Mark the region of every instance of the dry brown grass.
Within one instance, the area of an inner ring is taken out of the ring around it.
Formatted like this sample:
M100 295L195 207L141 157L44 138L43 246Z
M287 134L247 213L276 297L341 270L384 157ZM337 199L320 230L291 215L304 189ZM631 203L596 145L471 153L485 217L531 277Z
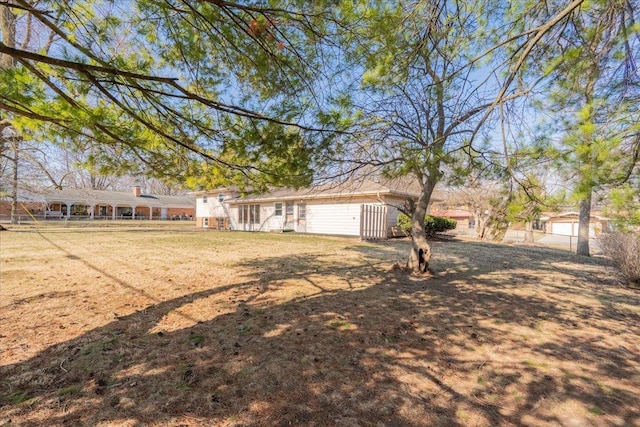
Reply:
M165 229L18 229L0 232L0 425L207 426L640 426L640 294L621 283L603 259L581 259L565 252L540 248L454 241L434 242L434 277L407 276L390 268L408 249L406 240L372 244L350 239L311 236L210 232L182 227Z

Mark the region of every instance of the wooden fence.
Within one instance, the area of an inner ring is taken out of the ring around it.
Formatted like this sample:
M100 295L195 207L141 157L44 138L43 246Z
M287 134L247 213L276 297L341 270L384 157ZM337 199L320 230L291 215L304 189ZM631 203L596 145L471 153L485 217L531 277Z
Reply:
M378 205L369 205L361 204L360 227L360 238L363 240L374 240L387 239L387 207Z

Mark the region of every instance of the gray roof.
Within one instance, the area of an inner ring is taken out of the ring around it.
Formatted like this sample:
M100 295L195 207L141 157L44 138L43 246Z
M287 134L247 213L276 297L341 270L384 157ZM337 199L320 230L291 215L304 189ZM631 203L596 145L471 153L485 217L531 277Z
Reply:
M47 203L66 202L89 205L104 204L122 206L137 206L187 208L195 208L195 201L192 197L186 196L174 196L142 194L137 198L133 192L124 192L101 190L64 188L60 190L56 189L45 190L42 194Z
M543 221L547 221L551 219L573 218L571 217L579 218L579 212L575 211L567 211L565 212L548 212L544 213L539 219ZM611 219L605 216L604 216L599 212L592 212L589 218L594 218L598 220L604 221L608 221Z
M44 203L46 202L43 196L40 194L35 193L29 190L19 189L17 198L19 202L32 203ZM10 200L11 196L7 194L0 195L0 200Z
M339 183L315 185L307 188L297 190L289 188L279 189L263 194L250 195L229 201L229 203L240 203L250 201L257 201L264 202L278 200L334 198L339 198L372 195L395 195L395 196L416 198L419 194L419 186L415 183L409 184L405 181L392 181L378 182L367 179L362 180L352 180Z

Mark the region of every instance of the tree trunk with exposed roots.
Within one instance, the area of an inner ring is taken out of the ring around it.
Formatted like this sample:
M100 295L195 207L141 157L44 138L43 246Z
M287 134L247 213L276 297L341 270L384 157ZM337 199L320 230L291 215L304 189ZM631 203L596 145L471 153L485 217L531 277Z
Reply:
M412 224L411 232L412 238L412 245L411 250L407 264L407 269L414 273L423 273L428 272L431 258L431 249L426 238L425 224L425 217L430 200L437 181L434 179L427 179L423 186L423 188L411 216Z

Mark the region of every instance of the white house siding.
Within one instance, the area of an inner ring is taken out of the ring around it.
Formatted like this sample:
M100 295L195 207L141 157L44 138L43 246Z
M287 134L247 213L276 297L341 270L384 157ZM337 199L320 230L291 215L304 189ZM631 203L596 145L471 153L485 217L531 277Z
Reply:
M360 204L348 203L343 204L315 202L313 203L307 203L307 217L304 231L301 229L298 230L310 233L345 235L359 235L360 225Z
M358 236L360 232L360 205L364 203L377 203L371 198L348 198L343 202L316 200L302 200L294 202L294 208L293 229L298 232ZM260 224L238 224L240 204L234 204L229 207L228 212L230 219L231 229L245 231L283 231L286 214L283 200L282 216L275 216L275 202L260 203ZM306 204L306 220L299 220L299 204ZM258 204L257 201L247 201L247 204Z
M395 206L402 206L404 202L404 198L392 197L385 197L384 201L387 205L387 215L386 222L388 233L389 235L391 227L397 226L397 217L402 212Z
M225 204L220 202L217 197L209 196L206 203L204 202L202 197L197 198L196 203L196 217L207 217L211 218L227 216L227 208Z
M360 226L361 204L381 204L370 198L350 198L341 203L334 201L314 201L310 200L306 202L307 208L306 230L298 230L310 233L360 236Z
M275 216L275 203L265 203L261 205L260 213L261 225L261 231L282 231L284 224L284 202L282 205L282 215Z
M228 216L231 230L248 231L277 231L282 230L282 225L283 217L274 217L275 207L273 203L265 203L247 202L246 205L251 205L260 204L260 224L239 223L239 213L241 205L237 204L229 205L226 212Z
M209 203L205 203L203 202L203 198L199 197L196 200L196 217L199 218L207 217L211 217L211 207Z
M238 223L239 215L238 216L239 210L238 205L230 205L228 208L228 216L231 230L243 230L246 228L241 228L245 226L245 224L240 224Z
M298 232L354 236L359 236L361 219L361 204L367 204L384 205L380 198L373 196L364 196L345 197L337 199L300 199L294 201L294 214L291 228ZM210 194L206 203L203 202L202 197L198 197L196 205L196 215L199 221L199 225L203 226L202 218L210 218L225 217L229 219L229 229L243 231L282 231L285 225L286 211L286 200L277 201L282 203L282 215L275 216L275 200L261 202L257 200L248 200L244 203L220 203L216 195ZM388 230L397 225L397 217L400 212L395 206L401 205L404 200L401 196L391 197L387 195L384 201L387 205L386 225ZM246 204L251 205L260 204L260 224L239 224L239 215L240 207ZM302 204L306 205L306 220L302 221L299 217L299 206Z
M202 197L198 197L196 200L196 211L197 227L212 227L212 221L215 218L222 218L228 216L228 208L226 204L220 202L217 196L208 196L206 203ZM204 225L203 221L204 217L208 219L208 225Z

